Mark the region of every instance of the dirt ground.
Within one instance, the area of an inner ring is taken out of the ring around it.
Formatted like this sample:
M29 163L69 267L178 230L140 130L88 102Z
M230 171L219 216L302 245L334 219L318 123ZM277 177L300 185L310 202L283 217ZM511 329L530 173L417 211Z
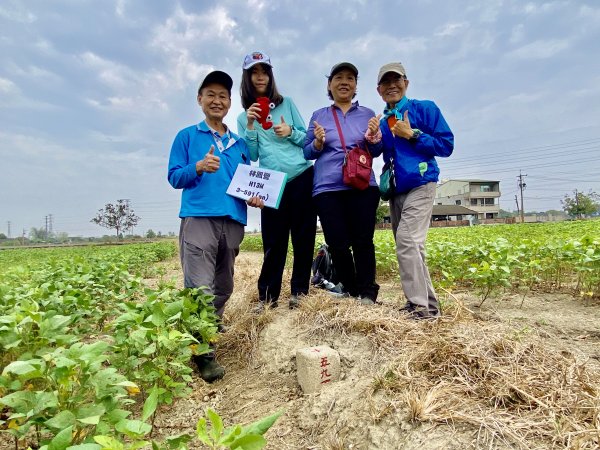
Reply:
M384 375L392 356L365 333L323 328L315 320L307 322L306 317L318 318L318 303L331 301L323 291L312 292L300 310L289 310L286 303L289 286L285 285L279 307L258 317L249 312L257 298L256 284L263 255L256 253L241 253L236 262L235 291L227 307L225 318L228 330L222 337L218 349L218 359L228 370L222 380L209 385L195 376L192 396L160 411L156 423L159 435L173 435L184 432L193 433L197 421L209 406L222 415L225 425L251 422L279 410L285 411L266 435L269 449L370 449L452 449L567 448L533 440L516 443L503 435L496 436L468 421L413 420L400 403L403 395L391 401L374 388ZM600 305L578 299L567 293L527 295L521 308L521 296L510 294L488 299L481 308L477 308L478 298L469 292L441 293L439 298L445 303L460 302L477 320L456 323L450 326L470 328L473 333L486 333L490 323L513 335L530 337L552 351L574 358L594 374L600 372ZM319 394L303 395L296 378L295 355L297 349L316 345L327 345L340 352L342 368L341 380L326 387ZM381 286L379 305L369 307L355 304L357 314L367 313L366 308L375 308L375 314L383 319L397 317L397 310L404 302L399 280L378 280ZM165 264L167 277L176 277L181 284L181 276L177 260ZM410 323L407 327L428 327L435 333L435 328L426 323Z

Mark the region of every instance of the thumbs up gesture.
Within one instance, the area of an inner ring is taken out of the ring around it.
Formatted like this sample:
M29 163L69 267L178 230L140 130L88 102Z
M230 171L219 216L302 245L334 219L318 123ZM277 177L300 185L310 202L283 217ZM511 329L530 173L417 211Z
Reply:
M318 122L314 121L313 122L314 128L313 132L315 137L314 144L315 149L320 150L322 150L324 145L325 139L325 130Z
M408 111L405 111L403 118L403 120L398 120L394 125L391 130L394 135L398 137L403 137L401 138L410 139L413 135L413 131L409 119L408 115Z
M283 138L284 137L290 136L292 134L292 130L291 126L286 123L283 114L281 117L281 123L274 126L273 129L276 135Z
M210 149L206 154L204 158L196 163L196 171L199 176L203 173L214 173L219 169L220 165L220 158L214 155L214 145L211 145Z
M373 117L369 120L368 125L368 131L369 135L373 137L377 135L380 130L380 127L379 122L382 116L381 114L378 115Z

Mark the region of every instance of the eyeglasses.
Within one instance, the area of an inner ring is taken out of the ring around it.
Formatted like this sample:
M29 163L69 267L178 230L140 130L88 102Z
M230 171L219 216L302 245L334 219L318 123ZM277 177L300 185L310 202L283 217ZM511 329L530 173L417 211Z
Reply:
M396 76L398 77L394 77L383 79L380 81L379 85L383 87L387 87L392 85L395 84L400 84L402 80L403 81L407 78L400 76Z

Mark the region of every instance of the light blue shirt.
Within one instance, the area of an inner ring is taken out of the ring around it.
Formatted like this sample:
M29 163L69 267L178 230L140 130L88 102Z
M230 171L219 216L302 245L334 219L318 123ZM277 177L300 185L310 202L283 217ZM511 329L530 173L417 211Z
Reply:
M237 121L239 135L244 137L249 150L251 161L259 161L259 167L283 172L288 175L288 181L292 180L310 167L312 163L306 160L303 155L303 147L306 134L306 126L293 101L285 96L283 102L270 111L274 125L281 123L282 115L286 123L292 127L292 135L282 138L276 135L273 128L266 130L255 120L254 130L247 130L247 115L245 111L240 114Z

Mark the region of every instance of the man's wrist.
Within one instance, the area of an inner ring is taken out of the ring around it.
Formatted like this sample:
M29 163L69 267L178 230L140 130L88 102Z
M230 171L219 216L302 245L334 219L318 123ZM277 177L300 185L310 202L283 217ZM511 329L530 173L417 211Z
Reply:
M424 133L419 129L415 128L413 129L412 130L412 134L410 138L408 139L412 140L416 140Z

